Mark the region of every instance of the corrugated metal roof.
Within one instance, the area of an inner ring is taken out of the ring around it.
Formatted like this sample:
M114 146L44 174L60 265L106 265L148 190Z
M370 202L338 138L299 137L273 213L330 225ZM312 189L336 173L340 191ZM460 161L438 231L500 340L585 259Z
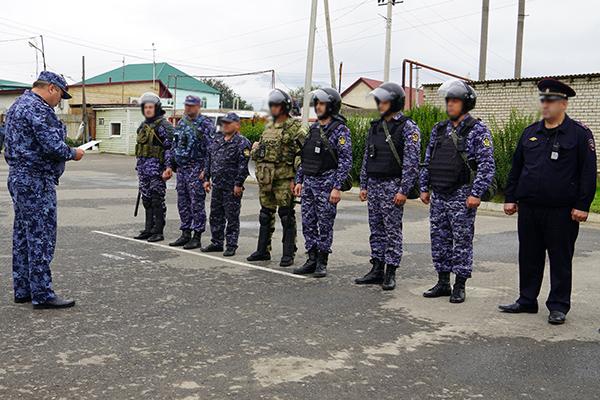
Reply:
M533 81L536 82L543 79L550 78L561 80L565 80L587 78L593 78L600 77L600 72L593 73L572 74L566 75L552 75L532 77L527 77L518 79L512 78L500 79L477 81L469 81L474 84L499 83L506 83L529 82ZM437 86L442 83L426 83L428 84L423 84L423 86Z
M88 79L86 79L86 84L116 83L138 81L152 81L153 77L153 63L144 63L142 64L129 64L112 70ZM173 75L178 75L177 84L177 89L216 94L221 94L218 90L210 86L174 67L167 63L156 63L156 79L159 80L170 89L174 89L175 85L175 81ZM123 80L123 71L125 77ZM77 85L81 84L80 81ZM185 75L185 77L180 76Z
M30 84L13 81L5 80L0 79L0 91L6 91L13 90L26 89L31 88L32 85Z

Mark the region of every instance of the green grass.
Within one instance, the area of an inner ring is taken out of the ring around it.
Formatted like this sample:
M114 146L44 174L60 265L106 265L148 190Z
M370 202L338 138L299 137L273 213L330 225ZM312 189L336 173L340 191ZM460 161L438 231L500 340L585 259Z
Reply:
M594 200L591 206L590 211L594 213L600 213L600 185L599 185L596 191L595 199Z

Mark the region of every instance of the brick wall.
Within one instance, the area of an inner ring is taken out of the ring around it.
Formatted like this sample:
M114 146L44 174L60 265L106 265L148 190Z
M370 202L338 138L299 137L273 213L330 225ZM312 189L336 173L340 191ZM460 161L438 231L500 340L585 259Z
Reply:
M512 109L516 109L522 113L537 114L539 107L538 91L536 84L539 78L527 78L520 80L507 80L475 82L471 83L478 95L477 105L471 114L485 121L489 121L494 117L499 123L507 119ZM569 100L568 114L573 118L579 120L588 126L594 133L597 143L600 143L600 73L594 74L567 76L556 77L560 80L568 84L577 92L577 96ZM437 95L438 84L424 84L425 102L443 107L445 101Z

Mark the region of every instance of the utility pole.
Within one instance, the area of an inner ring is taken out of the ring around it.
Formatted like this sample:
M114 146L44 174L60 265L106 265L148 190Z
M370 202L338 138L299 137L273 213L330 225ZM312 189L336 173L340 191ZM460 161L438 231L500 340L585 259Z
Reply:
M303 123L307 123L309 118L310 106L310 93L312 85L312 79L314 56L317 10L318 0L312 0L310 21L309 30L309 37L307 51L306 69L305 74L304 94L302 114L302 119Z
M153 59L153 85L152 87L154 91L155 89L156 71L156 60L155 56L156 52L155 44L153 41L152 45Z
M122 100L121 104L123 105L125 104L124 99L125 81L125 57L123 57L122 62Z
M332 89L336 89L335 65L334 60L333 48L331 26L330 20L329 5L329 0L324 0L325 21L326 23L327 38L329 61L330 74L331 84Z
M88 136L87 127L88 123L87 118L87 110L85 90L85 56L82 56L82 110L83 138L83 143L88 143Z
M419 71L423 68L417 65L414 67L416 75L415 88L415 104L418 108L420 106L419 101L419 94L420 80Z
M41 49L43 64L43 66L44 72L47 68L46 64L45 51L43 35L40 35L41 43Z
M339 81L338 88L341 95L342 87L342 76L343 66L343 62L340 62L339 69Z
M388 82L390 78L391 49L392 17L393 6L395 5L397 0L378 0L378 5L382 6L387 4L386 27L385 54L384 65L384 82ZM404 1L400 1L401 4Z
M523 42L524 29L525 9L525 0L519 0L518 9L518 23L517 27L516 48L515 62L514 79L521 79L522 62Z
M478 79L483 82L486 78L487 49L488 41L489 10L489 0L482 0L482 12L481 29L480 46L479 69L479 75Z
M272 89L276 89L275 88L276 83L275 70L272 70L271 73L271 83Z

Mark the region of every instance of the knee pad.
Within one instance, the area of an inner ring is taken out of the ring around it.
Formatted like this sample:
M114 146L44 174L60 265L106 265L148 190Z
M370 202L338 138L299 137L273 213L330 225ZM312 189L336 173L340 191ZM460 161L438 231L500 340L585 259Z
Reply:
M291 226L295 223L295 212L293 208L289 207L280 207L278 211L279 216L281 220L282 225L286 227Z
M274 214L274 210L268 208L262 207L259 214L259 223L262 225L269 225Z

